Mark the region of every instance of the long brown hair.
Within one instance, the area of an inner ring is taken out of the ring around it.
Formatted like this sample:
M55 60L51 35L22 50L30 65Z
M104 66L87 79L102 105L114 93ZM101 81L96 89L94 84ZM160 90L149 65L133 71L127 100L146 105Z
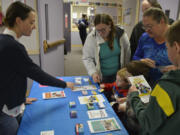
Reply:
M113 43L115 35L115 27L112 19L110 15L106 14L96 14L94 21L94 24L95 26L99 24L103 24L110 25L111 26L111 30L107 38L108 40L108 45L111 50L113 50Z

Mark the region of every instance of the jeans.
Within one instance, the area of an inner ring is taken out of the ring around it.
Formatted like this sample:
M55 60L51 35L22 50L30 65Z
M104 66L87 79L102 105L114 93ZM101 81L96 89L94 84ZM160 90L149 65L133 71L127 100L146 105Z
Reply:
M16 135L18 130L19 124L17 119L15 118L17 117L13 117L9 116L6 114L0 111L0 135Z

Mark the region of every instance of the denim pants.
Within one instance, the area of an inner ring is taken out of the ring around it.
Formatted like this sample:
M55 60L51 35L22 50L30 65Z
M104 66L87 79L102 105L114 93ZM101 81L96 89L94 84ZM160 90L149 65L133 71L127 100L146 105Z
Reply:
M17 117L13 117L9 116L6 114L0 111L0 135L16 135L18 130L19 124L17 119L15 118Z

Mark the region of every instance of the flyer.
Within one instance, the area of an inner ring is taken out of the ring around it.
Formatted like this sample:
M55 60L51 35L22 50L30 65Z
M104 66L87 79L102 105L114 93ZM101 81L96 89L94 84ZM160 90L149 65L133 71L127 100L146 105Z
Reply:
M55 91L53 92L47 92L42 94L43 98L44 99L48 99L57 98L61 98L65 97L65 95L64 91Z
M89 119L103 118L107 117L108 116L105 110L106 109L102 109L98 110L94 110L88 111L87 112Z
M83 86L74 86L74 87L73 91L77 91L88 90L96 90L97 89L95 85L85 85Z
M78 97L80 104L86 104L90 102L94 102L92 103L99 102L104 102L105 101L102 95L98 94L98 95L84 96L80 96Z
M121 130L119 129L121 129L115 118L114 117L112 118L103 119L97 120L93 120L87 121L88 123L89 128L91 133L108 132L107 131Z
M138 88L140 99L141 97L142 102L147 103L149 102L150 94L151 90L152 90L150 86L146 80L143 75L139 75L139 76L128 77L130 82L131 82L132 85L136 86L137 90Z

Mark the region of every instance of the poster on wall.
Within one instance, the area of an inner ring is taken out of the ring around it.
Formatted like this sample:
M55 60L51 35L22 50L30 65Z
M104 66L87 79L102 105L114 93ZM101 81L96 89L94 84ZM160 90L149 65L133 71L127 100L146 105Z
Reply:
M127 8L126 10L125 8L123 20L124 24L129 26L130 24L131 26L131 18L132 14L131 16L132 12L131 14L132 10L131 12L132 9L131 8Z
M65 28L68 28L68 14L65 14Z

